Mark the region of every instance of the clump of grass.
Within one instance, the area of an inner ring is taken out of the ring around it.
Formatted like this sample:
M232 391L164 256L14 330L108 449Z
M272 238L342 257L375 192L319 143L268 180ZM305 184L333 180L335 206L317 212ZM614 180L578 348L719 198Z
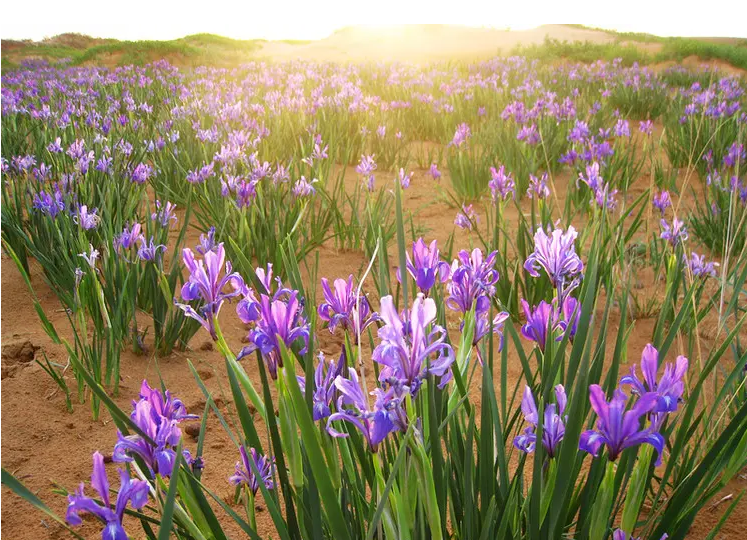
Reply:
M29 42L3 53L3 70L17 69L20 64L15 59L32 58L49 61L69 59L69 64L73 66L100 62L107 57L115 57L117 65L142 65L161 59L178 57L182 62L192 65L237 63L238 55L244 55L260 48L262 40L237 40L213 34L196 34L173 40L160 41L154 40L129 41L111 40L99 40L82 36L72 42L67 39L58 40L54 39L39 43ZM81 44L84 37L90 41L90 45Z
M726 62L737 68L747 69L747 40L741 40L734 44L726 43L720 43L689 38L669 38L663 42L663 50L657 55L657 59L666 60L681 60L690 56L696 56L703 60L718 60Z
M617 43L602 43L561 41L547 37L542 45L518 46L512 50L511 55L522 55L532 59L538 59L547 61L562 60L568 60L588 63L592 63L601 60L611 61L620 58L622 65L629 66L635 63L643 64L652 63L652 56L634 45L624 45Z
M510 53L531 58L551 61L560 59L590 63L600 60L621 59L622 65L647 64L668 61L680 61L693 55L704 61L715 60L726 62L737 68L747 69L747 40L737 40L722 42L702 39L674 37L667 38L637 33L610 33L615 37L615 41L610 43L572 42L546 38L542 45L517 46ZM656 53L650 53L633 44L624 44L625 40L640 43L657 43L662 45L662 49Z

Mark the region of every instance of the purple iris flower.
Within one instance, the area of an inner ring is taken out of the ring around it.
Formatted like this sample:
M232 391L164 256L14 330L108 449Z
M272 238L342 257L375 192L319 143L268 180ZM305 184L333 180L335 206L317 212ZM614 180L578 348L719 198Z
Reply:
M86 205L79 206L76 214L73 218L73 221L85 230L90 230L96 228L101 218L97 214L97 209L94 209L89 212Z
M166 250L166 246L162 244L156 245L153 236L147 243L145 238L142 234L139 238L140 247L138 248L137 255L141 261L149 261L147 262L155 261L157 253L159 249L163 252Z
M581 143L585 142L590 135L590 130L587 123L577 119L574 126L571 130L568 136L568 140L571 142Z
M73 495L68 495L68 505L66 515L66 521L74 527L82 524L80 513L89 512L106 525L101 534L102 540L128 540L128 536L123 528L122 521L125 509L128 503L136 510L143 508L148 501L149 489L148 482L141 480L132 480L126 470L119 469L120 481L120 486L113 509L111 503L109 489L109 483L104 465L104 457L97 451L93 455L93 470L91 478L91 484L98 493L102 504L85 495L83 482Z
M377 167L377 165L374 159L375 155L362 155L359 163L356 167L356 171L357 173L367 177L373 174Z
M684 226L684 222L674 217L671 228L664 218L660 222L662 230L660 238L666 240L674 247L676 246L688 238L687 228Z
M313 420L317 421L328 417L332 414L330 406L337 392L334 382L337 377L343 375L347 361L345 347L343 346L342 353L337 361L331 360L327 363L323 354L319 352L319 361L315 370L314 381L313 408ZM298 380L301 387L302 391L306 392L306 382L304 377L298 376Z
M323 149L320 145L321 144L321 140L320 136L317 140L320 142L315 143L314 149L311 155L312 159L316 160L320 160L328 158L328 145L324 145Z
M366 178L369 191L373 191L375 178L374 175L377 165L374 159L375 155L362 155L359 163L356 168L356 172L357 172Z
M459 148L466 143L471 136L471 129L467 123L460 123L457 127L452 140L449 146L453 146Z
M65 204L62 193L59 189L56 189L54 195L52 195L44 191L39 192L34 196L33 203L33 208L38 210L54 219L59 213L65 209Z
M152 176L153 172L153 168L147 164L141 163L134 168L131 174L131 181L138 184L143 184Z
M734 167L747 161L747 151L742 143L735 142L729 149L727 153L724 157L722 162L725 167Z
M204 165L200 169L192 170L188 171L186 179L189 183L196 184L200 184L205 182L211 177L215 176L214 167L215 163L214 161Z
M41 163L38 168L33 169L33 174L36 179L41 182L44 182L50 178L53 173L52 167L45 164L46 163Z
M132 414L133 420L144 433L149 437L150 442L138 434L124 436L121 432L117 432L118 440L113 450L112 459L116 462L130 462L134 461L133 454L140 457L153 474L159 474L163 476L171 476L176 457L175 449L181 440L181 431L178 426L178 421L174 419L168 419L155 414L151 402L147 400L142 399L135 404L135 409ZM190 462L189 452L185 452L185 458Z
M667 208L672 206L672 201L669 192L664 190L657 193L654 197L652 203L654 207L658 209L663 217Z
M620 137L630 137L631 134L630 131L629 121L622 119L618 119L614 129L615 136Z
M460 251L457 258L453 262L451 268L451 280L447 286L449 294L445 304L451 309L465 314L471 310L474 303L477 314L488 311L490 304L490 300L494 295L496 291L495 285L499 278L499 273L494 267L498 251L493 251L485 259L480 248L475 248L471 254L465 250Z
M555 229L549 237L542 228L538 228L534 236L535 250L527 258L524 265L525 270L533 277L539 277L538 268L544 268L554 286L563 298L573 289L579 285L584 267L583 263L575 251L575 241L578 234L572 225L568 229L565 233L560 229Z
M596 430L588 430L581 434L579 448L591 454L596 457L600 448L606 445L610 461L615 461L624 449L647 443L653 446L656 450L658 455L656 465L661 464L661 456L665 442L661 434L655 431L654 427L640 429L641 419L656 407L659 395L653 391L642 394L630 409L626 410L628 398L620 389L615 390L613 398L607 403L604 392L599 385L593 384L589 390L591 404L598 417Z
M462 205L462 211L458 213L455 219L454 224L460 228L468 230L472 230L474 225L479 221L479 217L477 213L473 210L473 205Z
M303 175L294 185L292 189L293 195L300 198L303 197L309 197L315 194L316 190L313 185L319 181L319 180L315 178L309 182Z
M580 315L580 307L578 302L574 297L566 296L559 311L555 300L551 304L543 300L536 307L532 307L522 298L521 303L527 322L521 327L521 333L526 339L536 342L542 352L545 350L548 328L553 334L558 333L555 341L561 341L566 330L570 333L569 338L573 338L576 332Z
M438 170L437 164L433 163L432 163L429 170L430 174L433 179L434 180L438 180L442 177L442 173Z
M532 199L536 198L542 200L548 198L551 193L549 187L547 186L548 178L548 174L544 172L540 178L530 174L529 186L526 193L529 198Z
M358 297L352 273L346 281L340 278L334 280L334 292L330 287L327 278L322 278L321 283L325 302L318 306L318 313L320 318L328 323L330 332L334 333L339 324L345 331L361 332L379 319L377 313L372 313L367 299L364 294ZM360 328L355 327L360 324Z
M563 415L567 402L566 394L563 386L558 383L555 388L556 403L548 403L544 411L542 443L549 457L553 458L557 453L559 445L564 436L566 419ZM526 385L523 396L521 406L525 421L529 424L523 433L514 438L513 444L518 449L527 453L533 452L536 445L536 430L539 419L538 412L533 394L530 388Z
M254 290L244 286L242 289L243 298L237 304L236 311L239 318L244 324L254 324L261 316L261 306ZM273 275L272 264L268 263L265 269L258 267L254 271L257 279L263 288L261 294L266 294L270 295L273 301L282 298L287 298L293 290L284 287L279 277L274 280L277 284L277 288L273 286Z
M116 236L113 242L115 249L118 253L128 250L135 246L137 241L144 237L141 233L141 226L139 223L135 223L130 227L125 227L120 235Z
M643 121L639 122L639 131L644 134L649 136L652 135L653 131L653 122L650 120L645 120L647 121Z
M83 140L76 139L76 141L70 145L66 153L74 160L81 158L85 153L86 148L85 145L85 141Z
M199 419L198 415L188 414L184 403L179 399L174 397L168 390L162 391L158 389L150 387L147 380L143 380L139 394L141 400L145 400L151 404L151 411L152 417L155 422L159 422L161 417L179 422L183 420L190 420ZM137 402L133 401L133 407L137 407Z
M399 168L398 179L403 189L407 189L410 185L411 179L413 175L413 172L407 173L405 172L404 168Z
M406 417L402 407L402 397L394 386L390 386L386 391L378 387L374 389L372 393L375 397L374 407L370 408L368 401L362 389L355 369L349 367L347 379L339 375L335 380L335 386L340 394L337 404L337 412L328 417L327 424L327 432L334 437L347 437L347 434L336 430L332 427L332 422L342 420L352 424L359 429L366 439L372 452L376 452L379 444L392 432L404 430L406 425Z
M586 166L586 174L579 173L579 180L585 183L595 192L603 183L603 179L600 173L599 166L598 162L594 161L589 165Z
M576 333L581 313L581 308L580 304L576 298L570 296L566 296L561 307L561 312L560 314L563 328L570 333L570 339L572 340Z
M617 201L618 189L610 189L609 183L604 183L597 188L594 192L594 201L601 209L613 211L617 205Z
M450 273L450 267L448 263L440 260L440 256L436 240L434 240L427 246L422 237L413 243L412 252L412 258L410 258L410 253L406 253L407 261L406 266L408 272L415 281L417 286L422 293L426 295L435 284L438 279L442 284L448 280ZM397 270L397 280L401 283L401 272L399 268Z
M536 124L532 124L527 126L522 126L517 135L517 140L524 141L530 145L535 145L540 142L540 135L537 129Z
M579 181L587 184L594 194L594 200L601 209L614 210L617 204L616 197L619 191L615 189L611 189L609 184L604 182L599 170L599 163L595 161L586 167L586 174L579 173Z
M543 300L535 307L531 308L526 300L522 299L521 303L526 319L526 323L522 326L521 331L522 335L528 340L536 342L542 352L544 352L547 339L547 335L548 329L554 332L557 327L557 321L555 309L552 305Z
M298 291L291 291L286 298L278 297L274 299L264 294L260 295L256 304L245 307L250 312L256 312L258 316L254 323L254 327L249 331L248 340L250 344L242 349L237 358L240 359L256 350L260 351L266 362L272 378L277 379L277 369L283 365L281 356L280 341L289 349L296 340L301 340L305 345L298 353L304 354L308 346L310 334L309 325L304 317L302 303L298 297Z
M91 269L95 269L96 262L100 254L98 250L93 248L93 246L89 244L89 253L83 253L77 254L81 257L87 262Z
M276 171L273 173L272 178L274 184L277 185L278 183L285 182L290 180L290 174L289 169L279 163L278 163L276 167Z
M614 155L614 149L610 143L606 140L599 142L594 138L588 143L588 147L580 154L580 158L586 161L591 161L598 160L606 163L607 159L613 155Z
M97 162L95 168L98 171L106 174L112 171L111 167L114 159L110 156L102 156Z
M694 277L701 277L705 278L710 277L717 277L716 267L720 264L716 262L705 262L705 255L699 255L693 251L691 254L691 259L687 259L686 255L683 255L684 262L690 270Z
M235 468L235 474L229 478L229 483L236 486L245 485L255 496L260 487L261 481L268 490L274 489L273 474L275 468L274 459L259 454L254 448L250 448L248 454L243 444L239 448L241 461L237 462ZM250 459L252 460L260 476L256 476L253 469L250 464Z
M266 268L256 267L255 274L264 287L268 294L272 294L274 300L284 294L290 294L292 290L283 286L280 276L273 278L273 266L271 263L267 263ZM272 292L274 287L276 289L274 293ZM275 282L276 286L273 286L273 281Z
M61 138L57 137L53 143L51 143L47 146L47 150L51 153L61 153L63 150L61 144Z
M681 355L676 358L675 364L667 363L661 379L657 382L658 363L658 350L648 343L641 354L641 370L643 374L643 382L638 378L635 365L631 366L630 374L622 377L619 385L630 385L632 393L642 396L647 393L654 393L657 397L655 405L651 411L652 415L652 424L657 429L661 426L667 414L676 411L684 393L684 377L687 371L689 363L687 358Z
M177 222L176 209L176 204L167 201L163 205L159 199L155 201L156 210L151 215L151 220L157 222L163 227L167 227L171 224Z
M493 202L495 203L500 199L504 200L508 199L509 194L515 197L515 183L512 177L511 173L506 174L504 165L501 165L497 170L493 167L490 168L491 178L489 185L491 192Z
M500 352L503 347L503 329L505 321L509 318L508 312L500 312L495 315L491 323L488 311L484 311L476 315L476 321L473 339L473 346L477 346L480 341L489 333L492 325L492 333L499 335L499 344L498 351ZM482 362L481 354L478 349L478 357Z
M217 245L215 241L215 227L213 226L208 231L207 235L203 234L200 235L200 244L196 248L197 252L204 256L207 252L211 251L215 251Z
M571 166L575 165L576 162L579 158L579 153L572 149L566 153L561 155L559 159L559 163L566 164Z
M181 290L181 297L186 302L200 299L203 303L199 308L199 312L187 304L175 303L187 316L197 320L209 332L213 340L217 340L214 323L224 302L240 294L244 286L244 281L238 273L232 273L232 267L230 262L225 261L225 252L222 242L215 249L204 254L203 260L196 260L192 251L188 248L183 249L183 261L190 274L188 281L184 284ZM224 288L229 285L234 289L230 292L224 292ZM225 263L225 275L221 278L221 272Z
M451 347L446 341L446 329L432 323L436 320L437 311L434 299L426 298L420 293L416 298L410 313L405 315L404 321L397 312L391 295L381 298L381 319L384 323L377 333L381 341L372 354L373 360L384 366L380 373L380 381L399 387L407 387L413 395L417 393L423 378L430 374L440 378L442 387L449 380L450 368L455 359L454 353Z

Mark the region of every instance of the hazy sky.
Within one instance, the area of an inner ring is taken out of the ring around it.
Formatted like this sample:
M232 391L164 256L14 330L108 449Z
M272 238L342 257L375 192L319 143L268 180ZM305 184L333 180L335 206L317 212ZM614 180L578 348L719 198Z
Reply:
M488 2L484 0L369 0L365 2L354 0L210 0L206 1L144 0L113 1L105 0L16 0L4 3L0 13L0 35L5 38L26 38L39 39L65 32L77 32L99 37L126 39L171 39L194 33L208 32L241 39L319 39L344 26L360 24L384 25L388 24L441 23L523 29L562 20L624 31L636 31L667 35L747 37L747 3L743 0L712 0L696 3L692 0L627 0L611 2L584 0L495 0Z

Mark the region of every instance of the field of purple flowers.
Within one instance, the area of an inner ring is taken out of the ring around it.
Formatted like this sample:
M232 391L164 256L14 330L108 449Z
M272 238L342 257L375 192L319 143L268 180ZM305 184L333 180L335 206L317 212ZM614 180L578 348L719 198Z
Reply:
M707 69L655 71L621 62L553 65L512 56L478 63L390 64L252 63L232 69L178 69L165 62L113 69L34 66L3 74L2 86L3 386L3 482L6 506L2 521L15 538L191 539L254 538L644 539L727 538L746 508L738 483L747 466L747 287L746 80ZM6 335L33 335L36 342L6 351Z

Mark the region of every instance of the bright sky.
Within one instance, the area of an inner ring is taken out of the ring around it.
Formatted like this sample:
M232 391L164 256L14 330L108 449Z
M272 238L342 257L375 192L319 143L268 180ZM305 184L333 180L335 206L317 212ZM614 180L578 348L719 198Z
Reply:
M132 0L122 1L100 0L12 0L4 3L0 13L0 35L4 38L29 38L37 40L65 32L76 32L94 36L124 39L171 39L195 33L207 32L240 39L320 39L342 27L351 25L428 24L436 23L523 29L559 21L570 20L591 26L664 35L747 37L747 6L743 0L710 0L705 3L692 0L622 0L614 2L595 0L474 0L305 0Z

